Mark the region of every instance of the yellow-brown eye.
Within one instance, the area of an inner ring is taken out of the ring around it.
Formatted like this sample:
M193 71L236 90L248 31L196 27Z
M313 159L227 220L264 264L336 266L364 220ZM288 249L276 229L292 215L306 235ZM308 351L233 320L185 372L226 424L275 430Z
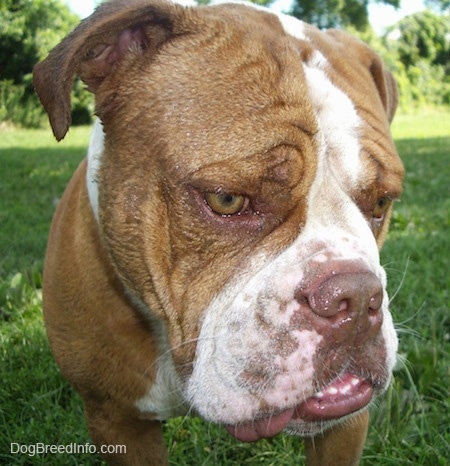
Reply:
M247 198L244 196L226 192L207 192L204 196L207 203L212 210L216 213L223 216L228 216L237 214L241 212L245 206L247 202Z
M387 197L382 197L378 199L378 200L373 211L373 218L376 219L382 220L387 212L391 204L391 200Z

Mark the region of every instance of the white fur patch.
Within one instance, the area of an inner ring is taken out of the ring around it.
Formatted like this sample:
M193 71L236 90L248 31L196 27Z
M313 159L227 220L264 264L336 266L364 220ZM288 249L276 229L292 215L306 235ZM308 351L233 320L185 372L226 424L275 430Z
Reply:
M258 417L262 400L274 410L296 405L315 392L313 386L314 366L313 361L317 347L323 337L312 330L292 329L289 324L289 316L293 308L280 310L280 299L289 298L292 305L293 291L289 286L272 289L276 268L281 266L287 256L283 255L255 273L250 270L235 283L219 294L206 311L199 338L193 373L186 386L185 397L204 418L220 423L233 424ZM268 295L263 296L268 287L272 290ZM286 350L288 341L293 346ZM268 302L258 302L267 298Z
M172 417L186 414L188 410L181 393L181 384L172 358L172 354L166 329L164 323L160 320L152 315L151 311L140 300L130 293L129 294L130 298L143 315L148 318L154 331L153 335L156 339L159 357L154 361L149 361L149 364L156 365L156 380L146 395L142 398L136 401L135 405L138 410L144 413L149 413L154 415L154 419L159 421L166 420Z
M305 33L304 28L305 23L296 18L292 16L281 13L277 13L278 18L287 34L288 34L298 39L303 40L308 42L309 40Z
M387 355L385 363L388 372L391 373L394 369L397 363L398 339L397 333L396 333L393 320L392 315L389 311L389 304L388 306L389 298L386 289L387 281L385 272L383 268L383 277L382 282L384 289L384 293L383 300L386 304L383 308L383 319L384 319L381 331L383 336L386 347L386 353Z
M332 163L331 167L335 171L334 175L340 177L343 185L347 188L355 185L361 172L359 133L362 123L350 98L333 84L327 76L327 63L325 58L317 51L308 63L304 64L305 77L310 91L310 98L316 109L316 115L322 137L322 150L324 154Z
M104 149L104 136L103 127L101 122L98 118L94 123L87 156L87 162L86 183L91 207L97 222L99 218L98 208L98 199L99 193L98 182L99 184L98 175L101 166Z
M311 389L313 385L314 375L313 359L316 353L317 348L323 337L314 331L304 330L295 330L291 333L298 345L296 350L287 356L277 356L274 361L275 364L283 368L283 372L276 376L273 389L268 391L264 396L264 400L271 406L294 406L304 400L305 396ZM299 361L302 361L302 366L299 366Z

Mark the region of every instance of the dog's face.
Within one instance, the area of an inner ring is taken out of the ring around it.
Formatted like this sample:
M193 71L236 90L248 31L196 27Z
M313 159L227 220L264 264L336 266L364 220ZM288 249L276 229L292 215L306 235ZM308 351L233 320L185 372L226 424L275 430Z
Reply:
M386 388L395 362L397 340L388 308L385 274L377 254L386 234L393 200L400 196L403 170L390 136L389 123L395 110L396 96L391 76L385 72L379 58L364 45L337 31L325 33L294 19L276 16L264 10L238 4L189 9L164 3L114 1L104 6L54 52L52 61L62 63L60 90L47 89L48 74L37 72L36 86L59 139L67 132L68 79L77 72L96 95L96 110L103 123L104 143L99 128L91 149L96 155L90 159L91 202L114 266L128 288L146 306L148 314L164 323L185 400L206 419L227 425L236 437L250 441L283 430L312 435L326 425L366 407L372 397ZM146 403L153 404L154 390Z

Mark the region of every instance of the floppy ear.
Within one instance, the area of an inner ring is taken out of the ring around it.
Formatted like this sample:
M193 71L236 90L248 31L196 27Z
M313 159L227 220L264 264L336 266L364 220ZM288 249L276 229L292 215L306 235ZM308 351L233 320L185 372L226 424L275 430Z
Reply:
M79 75L90 91L96 92L106 78L110 75L128 53L154 54L166 40L174 36L183 33L178 26L182 24L180 17L186 13L185 7L161 0L112 0L99 6L92 15L80 23L78 27L53 49L45 60L35 66L33 72L33 80L36 91L48 115L55 136L58 141L65 137L71 122L71 89L75 75Z
M385 68L383 63L379 57L376 55L370 67L370 71L379 93L389 121L391 123L398 105L398 93L397 84L392 74Z
M326 34L330 36L336 43L340 44L339 53L346 53L349 57L357 59L360 65L369 70L370 74L377 89L380 99L385 111L388 121L392 122L398 103L398 93L396 81L391 73L387 70L378 54L370 48L367 44L341 30L331 29L326 31Z

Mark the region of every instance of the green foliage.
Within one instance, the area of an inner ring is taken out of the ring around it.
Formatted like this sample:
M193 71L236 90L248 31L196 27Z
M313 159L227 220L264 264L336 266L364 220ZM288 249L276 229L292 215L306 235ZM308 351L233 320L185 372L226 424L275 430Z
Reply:
M359 37L377 51L382 57L388 69L392 71L398 84L400 96L400 106L404 111L427 106L445 106L450 105L450 15L439 15L429 11L420 12L406 17L397 24L391 27L383 37L378 37L367 23L367 10L368 0L298 0L294 5L292 13L303 20L321 27L344 27L350 33ZM442 10L448 7L448 0L434 0L434 6L439 3ZM387 1L383 2L398 7L399 1Z
M36 260L42 265L49 226L55 206L69 178L76 168L87 147L88 135L84 127L71 128L67 137L73 141L69 144L64 143L57 145L49 126L44 130L27 130L21 129L0 131L0 278L29 268Z
M40 106L36 96L29 91L31 84L15 84L10 80L4 80L0 82L0 121L7 121L16 123L24 127L38 127L42 125L46 118L42 107ZM30 75L28 75L25 81L29 81Z
M42 299L40 286L41 270L32 269L23 273L19 272L5 279L0 280L0 374L1 379L0 390L1 409L0 414L0 464L11 465L38 465L57 464L61 465L100 464L93 454L80 455L76 458L66 455L60 457L61 462L54 462L55 455L32 455L11 453L11 442L32 447L37 444L56 445L69 445L75 439L86 439L83 444L88 442L86 427L80 420L82 416L82 406L71 388L63 381L50 353L41 317ZM59 408L53 410L52 405ZM64 430L59 429L64 424Z
M400 106L404 111L426 106L446 106L450 104L450 37L448 33L450 29L450 15L441 16L428 11L424 11L406 17L397 24L390 28L383 37L377 37L371 29L361 32L351 27L346 29L351 33L358 36L378 52L382 57L388 69L394 74L399 88L400 98Z
M292 12L293 15L307 22L314 24L320 28L342 27L351 26L361 31L365 30L369 27L368 14L368 8L369 0L295 0ZM399 8L400 0L383 0L379 1Z
M11 80L16 84L22 83L24 77L32 71L33 66L47 55L51 48L57 44L78 22L79 18L69 10L67 6L60 0L0 0L0 23L2 27L0 31L0 41L2 45L0 49L0 71L2 80Z
M399 82L403 107L414 105L450 105L450 37L448 32L450 28L450 15L441 16L428 11L423 11L407 17L399 22L394 33L399 35L394 41L391 37L394 31L388 31L385 38L387 47L397 58L396 66L393 70Z
M33 90L31 73L24 77L22 84L15 84L10 80L0 80L0 122L9 122L25 128L37 128L42 127L47 120L47 116L36 95ZM94 106L94 102L91 94L86 91L81 81L76 80L72 94L72 123L75 125L87 124L91 122Z
M429 6L431 8L433 8L439 11L444 12L450 9L450 0L425 0L425 4Z
M69 10L65 3L60 0L0 0L0 121L8 121L26 127L40 127L46 119L44 112L34 92L31 73L34 65L45 57L54 46L78 24L79 18ZM74 124L90 122L92 107L92 99L82 88L81 84L77 82L73 94L74 116Z
M395 27L399 33L399 38L397 42L397 50L398 56L402 63L407 67L415 66L421 59L433 65L441 65L450 67L450 15L443 16L435 14L430 11L424 11L406 17L399 22Z

